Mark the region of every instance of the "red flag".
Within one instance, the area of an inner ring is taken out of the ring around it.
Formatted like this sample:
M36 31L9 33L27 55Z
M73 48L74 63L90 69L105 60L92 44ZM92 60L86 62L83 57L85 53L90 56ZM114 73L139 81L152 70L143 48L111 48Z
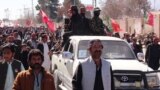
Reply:
M86 8L87 11L91 11L95 8L91 5L87 5Z
M147 23L148 24L152 26L154 25L154 15L151 13L149 13Z
M112 29L113 27L114 32L118 32L121 31L119 24L115 21L116 20L111 19Z
M44 13L41 9L40 12L42 16L42 19L43 23L47 24L48 28L51 32L54 32L56 30L55 27L54 21L53 23L49 18L45 13L45 11Z
M30 26L32 24L32 20L31 19L27 19L26 22L26 26Z
M47 25L50 31L53 32L56 30L55 27L54 21L53 23L50 19L47 23Z
M49 20L48 15L47 17L46 13L41 10L40 11L42 17L42 21L45 23L47 23Z

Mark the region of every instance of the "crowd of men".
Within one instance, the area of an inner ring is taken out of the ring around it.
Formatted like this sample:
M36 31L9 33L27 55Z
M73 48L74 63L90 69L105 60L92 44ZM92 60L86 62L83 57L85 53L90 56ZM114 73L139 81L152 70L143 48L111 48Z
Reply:
M45 56L49 56L44 58L50 59L50 51L53 50L52 47L55 46L55 45L60 43L60 37L56 35L59 35L55 33L58 33L59 31L58 29L57 32L53 33L48 32L46 29L47 28L42 27L36 28L31 27L29 28L20 27L16 28L12 27L3 27L5 28L1 28L0 37L0 43L1 49L5 44L9 43L13 44L16 50L16 52L14 56L15 59L20 60L21 60L24 65L25 69L29 68L28 67L26 60L27 58L28 52L32 49L39 49L45 54L47 55ZM1 53L0 56L1 56L0 58L2 58L2 52L0 52ZM42 49L45 48L44 50ZM47 64L46 66L48 66Z
M60 37L58 36L59 30L58 30L54 33L52 33L46 30L46 28L42 27L37 28L33 27L28 28L28 27L2 27L4 28L0 28L0 90L12 90L13 85L14 79L16 79L14 87L14 89L13 90L32 90L34 87L34 90L53 90L55 89L54 84L54 80L51 74L47 73L50 71L51 61L52 50L57 49L58 49L58 45L60 45L60 41L58 41ZM23 83L23 85L31 85L26 88L24 87L22 88L20 83ZM21 71L24 71L20 76L19 73ZM56 46L57 46L57 48L51 48ZM31 79L25 79L26 78L30 78L31 76ZM43 86L41 86L41 83L43 83ZM25 77L24 76L23 78L24 74L26 74ZM20 79L24 79L23 80L20 80ZM25 80L27 80L29 81L25 81ZM18 80L16 77L17 76Z
M42 83L37 80L42 80L44 79L43 83L47 82L47 85L44 85L44 89L41 90L49 90L45 88L49 88L48 85L53 89L50 90L54 90L53 80L50 76L46 71L50 71L51 61L51 57L53 53L53 51L61 51L62 47L67 40L69 36L74 35L87 35L104 36L108 35L107 32L107 28L103 23L102 19L99 17L100 13L101 10L99 8L95 8L93 12L93 18L89 19L85 17L85 12L86 12L84 7L80 8L80 14L77 7L78 6L72 6L70 10L71 14L68 25L66 26L65 27L64 35L62 35L62 31L63 29L61 27L57 28L56 32L53 33L48 31L47 28L41 27L6 27L0 28L0 63L0 76L0 90L11 90L14 79L16 78L15 84L14 86L14 90L20 90L21 88L22 87L18 84L21 83L25 84L30 82L30 81L26 81L22 82L21 79L24 79L28 77L34 77L35 75L37 81L30 80L37 85L31 86L32 87L36 88L33 90L40 90L41 86L40 88L39 84ZM146 49L146 54L145 59L148 65L149 66L155 70L159 69L160 50L159 39L154 35L149 36L146 40L143 41L135 36L135 34L131 35L127 33L124 33L124 37L120 37L119 33L115 33L109 36L111 36L121 38L127 41L131 46L136 56L140 52L145 53L142 49L143 49L143 45L145 44L147 51ZM29 71L19 73L17 79L16 77L18 73L24 69ZM25 77L22 76L26 74L29 73L29 76ZM41 76L44 74L47 76L45 79ZM11 71L15 74L13 75L8 73L12 73L8 70L13 70ZM49 84L46 80L50 78L50 82ZM3 63L3 60L6 60L7 63ZM34 70L34 73L29 72ZM25 90L31 90L29 89L22 89ZM12 77L13 78L8 78L8 77ZM10 62L12 62L11 64L10 66Z

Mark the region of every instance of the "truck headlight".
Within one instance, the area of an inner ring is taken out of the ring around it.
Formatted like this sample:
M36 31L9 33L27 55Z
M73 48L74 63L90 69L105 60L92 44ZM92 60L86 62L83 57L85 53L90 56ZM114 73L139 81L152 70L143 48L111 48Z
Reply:
M148 86L152 88L152 87L159 86L159 79L157 75L158 74L153 74L155 75L148 75L147 78Z
M120 86L120 81L118 81L115 77L114 79L115 83L115 87L120 87L121 85Z
M142 87L142 82L140 82L136 81L135 84L136 87Z

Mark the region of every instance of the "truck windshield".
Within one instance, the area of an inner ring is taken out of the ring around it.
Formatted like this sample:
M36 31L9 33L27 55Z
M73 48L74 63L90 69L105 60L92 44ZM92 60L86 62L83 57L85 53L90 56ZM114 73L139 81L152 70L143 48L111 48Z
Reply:
M136 59L136 58L133 52L129 46L128 44L123 41L118 41L106 40L102 40L102 43L104 47L103 49L102 58L109 59ZM88 48L89 40L83 40L79 42L78 51L78 59L83 59L88 57L89 55L89 53L87 49Z

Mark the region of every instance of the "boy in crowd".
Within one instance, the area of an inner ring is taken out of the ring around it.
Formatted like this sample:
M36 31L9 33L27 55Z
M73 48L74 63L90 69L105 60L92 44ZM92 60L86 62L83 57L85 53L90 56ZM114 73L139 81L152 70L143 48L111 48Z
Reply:
M3 46L2 49L2 62L0 62L0 90L12 90L13 83L15 78L20 71L24 70L23 64L18 60L16 60L13 58L15 53L15 49L13 45L14 44L7 44Z

